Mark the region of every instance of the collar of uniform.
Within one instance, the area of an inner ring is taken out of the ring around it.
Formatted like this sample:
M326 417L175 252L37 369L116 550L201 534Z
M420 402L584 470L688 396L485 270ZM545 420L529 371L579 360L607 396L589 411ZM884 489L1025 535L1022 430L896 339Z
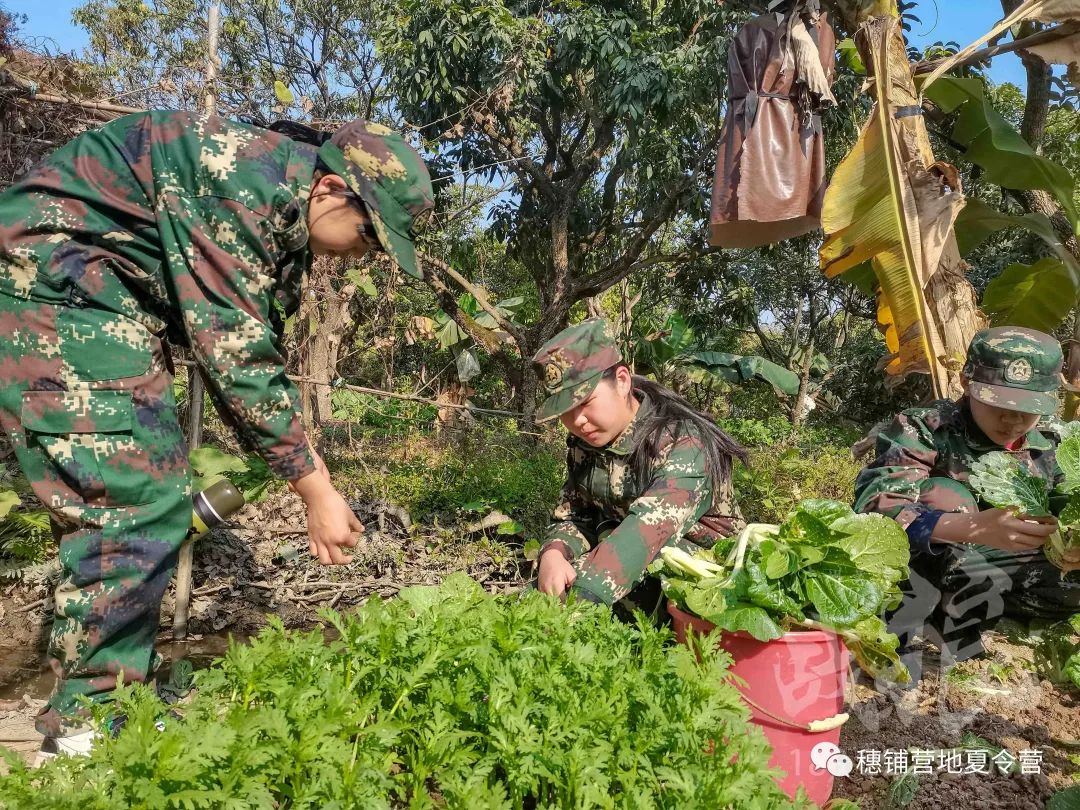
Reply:
M637 413L621 434L614 439L606 449L618 455L629 455L634 448L636 431L644 422L647 416L651 413L653 406L649 397L643 392L634 392L639 396L640 404Z
M992 440L980 429L975 421L970 409L970 400L966 395L961 402L960 411L968 444L973 450L990 452L1003 450L1002 446ZM1022 444L1013 450L1049 450L1053 445L1051 441L1036 427L1024 436Z

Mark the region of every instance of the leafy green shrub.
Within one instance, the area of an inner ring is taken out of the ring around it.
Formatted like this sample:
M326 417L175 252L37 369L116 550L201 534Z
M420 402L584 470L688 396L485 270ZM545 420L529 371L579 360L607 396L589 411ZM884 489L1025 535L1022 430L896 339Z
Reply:
M748 522L779 523L803 499L822 498L851 504L854 498L854 482L863 465L855 461L846 445L824 444L792 444L785 442L769 447L751 448L749 469L737 466L734 476L736 498Z
M440 515L454 516L497 509L523 523L528 533L537 534L545 530L565 475L564 448L531 445L505 432L494 429L478 433L469 441L440 447L431 442L411 442L407 460L400 446L385 444L378 449L379 457L363 451L363 465L346 467L345 457L327 457L332 472L349 478L364 497L383 498L407 508L415 520L428 521Z
M41 562L47 558L53 547L53 539L49 514L45 509L27 508L19 494L31 493L30 485L22 475L12 476L4 466L0 464L0 479L7 482L8 486L0 487L0 578L18 577L25 566Z
M460 574L437 588L410 588L389 603L374 600L352 616L325 613L340 635L328 644L319 632L294 633L275 623L249 646L233 646L218 666L197 674L198 693L175 720L145 687L122 690L119 706L129 718L116 739L102 741L89 758L54 760L41 770L30 770L9 754L10 775L0 780L0 805L15 808L211 808L515 808L771 808L791 806L767 770L768 746L726 675L727 655L706 641L695 651L671 643L671 631L621 624L604 608L579 602L566 606L540 594L494 597Z

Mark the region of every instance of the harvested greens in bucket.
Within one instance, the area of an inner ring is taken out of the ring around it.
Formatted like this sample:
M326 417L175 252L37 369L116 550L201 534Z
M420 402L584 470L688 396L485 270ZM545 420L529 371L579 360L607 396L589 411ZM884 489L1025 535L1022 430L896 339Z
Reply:
M1063 567L1062 555L1067 551L1080 547L1080 430L1073 429L1057 448L1056 457L1063 476L1062 481L1051 491L1051 483L1035 475L1010 454L1002 451L988 453L973 465L969 483L985 502L995 507L1013 510L1021 514L1036 517L1050 516L1053 510L1059 512L1059 531L1050 537L1043 547L1044 554L1050 562L1059 568ZM1051 510L1052 504L1061 508Z
M720 540L712 549L690 554L675 548L664 549L649 571L660 576L665 594L684 610L705 619L723 631L744 631L760 641L777 639L787 630L825 629L839 635L861 667L871 675L884 674L896 681L910 680L897 655L898 637L888 632L881 615L899 605L901 596L898 583L907 578L909 551L907 534L891 519L879 514L856 514L844 503L816 499L802 501L781 525L751 524L737 537Z

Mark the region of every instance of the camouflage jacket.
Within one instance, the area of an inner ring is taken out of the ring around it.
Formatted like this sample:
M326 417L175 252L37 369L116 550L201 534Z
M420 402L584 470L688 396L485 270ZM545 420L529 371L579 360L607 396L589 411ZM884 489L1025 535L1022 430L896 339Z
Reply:
M988 438L976 425L971 415L967 399L956 402L945 400L903 411L877 438L875 459L858 476L855 487L855 510L866 512L874 511L893 517L907 530L913 552L941 553L930 541L939 516L946 512L970 512L986 508L966 484L972 464L987 452L1006 450ZM1020 447L1009 452L1045 481L1049 492L1062 478L1054 454L1060 437L1045 420L1025 436Z
M573 436L568 437L567 477L541 552L557 547L576 565L578 577L573 588L587 598L611 604L625 596L644 576L645 569L665 545L711 547L717 539L734 533L743 523L728 482L723 492L713 493L700 440L695 433L664 434L657 463L646 481L636 481L630 466L636 430L653 407L648 397L640 394L642 401L635 419L619 437L606 447L595 448Z
M215 117L179 112L150 112L125 116L64 145L0 195L0 293L73 307L92 307L122 314L138 324L123 340L145 349L152 334L192 348L219 407L236 427L243 444L261 453L278 476L294 479L314 469L298 413L296 388L286 377L280 342L284 316L297 309L301 279L310 266L306 212L316 161L316 149L268 131Z

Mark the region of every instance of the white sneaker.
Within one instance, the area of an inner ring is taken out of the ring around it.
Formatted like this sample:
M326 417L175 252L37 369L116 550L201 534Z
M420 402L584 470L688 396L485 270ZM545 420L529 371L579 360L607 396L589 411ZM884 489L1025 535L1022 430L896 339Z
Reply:
M39 767L47 761L60 755L75 756L87 756L91 751L95 740L98 735L94 729L65 736L45 737L33 763L33 767Z

